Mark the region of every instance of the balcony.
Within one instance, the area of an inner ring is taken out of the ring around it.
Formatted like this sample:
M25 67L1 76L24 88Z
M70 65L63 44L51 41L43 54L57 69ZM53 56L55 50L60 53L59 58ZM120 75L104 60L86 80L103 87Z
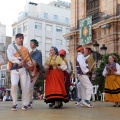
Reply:
M0 88L9 88L10 86L9 73L8 74L7 70L0 70Z

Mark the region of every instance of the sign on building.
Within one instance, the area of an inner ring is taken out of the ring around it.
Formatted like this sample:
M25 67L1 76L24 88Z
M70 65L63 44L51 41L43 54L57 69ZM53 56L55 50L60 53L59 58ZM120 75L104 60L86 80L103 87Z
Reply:
M79 21L80 37L80 44L83 45L87 44L91 42L92 42L92 16L88 16L90 17L87 17Z

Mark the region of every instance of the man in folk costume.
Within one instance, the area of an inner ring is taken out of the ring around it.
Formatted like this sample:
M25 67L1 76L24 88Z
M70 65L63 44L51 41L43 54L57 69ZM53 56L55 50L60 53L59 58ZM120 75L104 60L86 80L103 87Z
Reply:
M32 50L30 54L31 56L31 57L37 65L37 67L39 70L39 71L32 81L29 81L29 101L28 108L32 108L33 99L32 101L33 94L34 86L34 85L39 76L40 72L40 71L42 68L42 54L40 50L37 50L37 48L39 45L38 41L34 39L33 38L30 42L30 46Z
M91 72L89 74L89 79L92 80L92 73L94 69L94 64L95 66L94 62L95 63L94 59L91 54L91 48L84 48L84 55L86 59L86 62L87 66ZM81 96L81 82L79 81L77 85L78 97L78 99L76 105L80 105L80 102L81 98L80 100Z
M80 102L81 104L86 106L88 107L92 107L90 103L91 96L93 88L93 87L89 79L89 76L88 75L90 71L87 66L85 57L84 56L84 50L83 46L79 45L81 46L78 46L77 50L78 54L76 61L76 65L78 76L79 81L80 79L81 85L81 98Z
M31 72L30 76L34 76L33 77L36 75L37 71L34 70L34 67L32 63L31 64L31 60L28 49L27 48L23 46L23 42L24 38L23 34L19 33L17 35L16 33L16 38L15 43L9 45L7 51L7 55L9 60L8 67L9 71L10 69L11 81L11 93L13 101L13 106L11 110L17 110L17 93L19 78L20 80L22 91L22 110L27 110L27 106L29 102L28 95L28 76L30 72L27 72L30 70ZM32 72L33 70L34 72L34 73ZM29 70L28 69L29 67Z
M89 75L90 81L92 78L92 73L94 69L95 63L95 61L91 54L91 49L89 48L85 48L84 51L84 55L86 59L86 64L87 62L88 67L91 72Z

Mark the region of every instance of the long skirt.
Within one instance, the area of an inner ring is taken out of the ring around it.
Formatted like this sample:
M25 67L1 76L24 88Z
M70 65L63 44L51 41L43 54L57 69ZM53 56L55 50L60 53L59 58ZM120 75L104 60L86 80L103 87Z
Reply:
M111 75L106 78L105 87L105 100L109 102L120 102L120 76L115 75Z
M54 70L50 70L46 77L45 92L45 102L47 103L51 103L55 101L61 101L68 102L68 98L65 87L64 77L64 73L61 71L57 69L52 69Z
M70 76L68 72L66 71L64 71L64 73L65 85L65 86L68 90L71 85L70 80Z

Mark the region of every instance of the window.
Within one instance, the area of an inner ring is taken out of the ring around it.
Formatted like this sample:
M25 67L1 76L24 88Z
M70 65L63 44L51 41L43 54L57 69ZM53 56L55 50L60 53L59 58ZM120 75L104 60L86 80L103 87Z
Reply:
M21 33L22 31L22 27L20 26L18 26L18 31L16 32Z
M36 21L35 25L35 29L37 29L41 30L42 28L42 24L41 23L37 23Z
M41 36L35 36L35 38L40 44L42 41L42 40Z
M57 39L56 41L56 45L62 45L62 40Z
M54 15L54 20L57 21L58 21L58 15Z
M52 44L52 39L50 38L46 38L46 43L48 44Z
M26 31L27 29L27 22L23 23L23 31Z
M62 32L62 27L56 27L56 32Z
M15 36L16 32L16 28L14 28L13 31L13 36Z
M100 18L99 3L100 5L99 1L101 0L86 0L86 15L88 16L92 16L92 20L93 24L99 22Z
M65 18L65 23L68 24L69 24L69 18Z
M50 25L46 25L46 30L48 31L52 31L52 26Z
M48 19L48 13L44 13L44 18L47 19Z
M66 28L66 33L69 33L70 31L70 29L68 28Z

